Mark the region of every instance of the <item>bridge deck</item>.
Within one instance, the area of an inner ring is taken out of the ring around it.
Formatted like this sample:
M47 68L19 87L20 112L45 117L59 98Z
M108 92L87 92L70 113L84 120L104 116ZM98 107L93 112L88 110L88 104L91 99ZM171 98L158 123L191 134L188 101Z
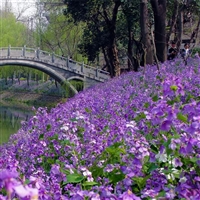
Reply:
M109 79L110 77L108 72L103 70L98 69L84 64L84 63L77 62L68 58L69 57L64 57L45 51L43 51L38 48L38 49L23 47L12 47L8 46L10 47L0 47L0 59L9 59L7 60L16 59L20 59L34 61L41 62L46 64L55 66L59 68L65 69L67 71L72 71L78 74L86 76L95 79L97 79L102 82Z

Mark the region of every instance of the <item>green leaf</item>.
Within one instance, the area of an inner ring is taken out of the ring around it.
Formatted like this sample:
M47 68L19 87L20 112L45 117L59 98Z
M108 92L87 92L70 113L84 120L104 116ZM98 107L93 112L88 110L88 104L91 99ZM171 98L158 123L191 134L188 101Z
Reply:
M174 91L175 91L179 88L175 85L173 85L169 87L171 88L170 89Z
M56 161L56 160L52 158L49 158L45 161L50 164L54 164Z
M104 173L103 168L101 168L97 166L94 166L90 168L90 172L91 171L94 178L96 178L102 176L103 176Z
M150 173L151 172L158 168L158 167L155 163L151 163L149 166L148 172Z
M25 180L24 184L27 185L31 182L30 180L26 179Z
M166 193L165 191L161 191L158 195L157 197L164 197Z
M67 183L79 183L83 180L84 180L85 177L83 175L77 174L70 174L68 175L67 176Z
M151 147L152 152L157 153L158 153L158 150L156 146L152 144L151 143L150 149Z
M196 163L197 162L197 158L195 157L193 157L189 160L193 163Z
M40 140L42 140L44 138L44 134L40 134L39 139Z
M138 185L139 189L141 190L145 187L147 179L149 179L151 175L149 175L145 177L135 177L133 178L134 182Z
M159 99L158 95L156 95L152 97L152 100L155 102L159 100Z
M76 120L78 119L74 118L69 119L73 122L78 121Z
M65 145L63 146L67 145L70 145L70 140L63 140L62 142L61 140L61 145Z
M46 129L48 132L51 128L51 125L49 123L46 127Z
M108 177L111 182L114 183L118 183L118 182L123 180L125 178L125 174L121 173L119 170L115 169L111 172L109 174L108 172Z
M150 105L147 101L144 105L145 108L148 108Z
M81 185L86 186L91 186L98 185L98 183L96 182L85 182Z
M85 110L87 113L91 113L92 112L89 108L85 108Z
M183 122L186 123L188 123L188 119L187 116L182 114L183 113L178 113L177 115L177 119L178 119Z
M51 140L58 140L58 134L56 134L51 137L48 138Z

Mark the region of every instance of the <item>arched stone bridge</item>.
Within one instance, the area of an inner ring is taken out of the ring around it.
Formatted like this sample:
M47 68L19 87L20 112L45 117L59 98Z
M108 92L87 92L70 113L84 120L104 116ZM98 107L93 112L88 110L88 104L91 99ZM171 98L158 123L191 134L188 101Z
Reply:
M98 69L70 59L69 57L65 57L59 56L49 52L43 51L38 48L37 49L24 47L12 47L0 47L0 66L11 65L24 66L32 68L37 69L49 75L61 84L61 85L65 83L69 85L72 90L77 94L77 90L71 85L69 81L74 79L75 80L81 80L84 84L84 88L87 88L98 83L103 82L109 79L110 77L108 72Z

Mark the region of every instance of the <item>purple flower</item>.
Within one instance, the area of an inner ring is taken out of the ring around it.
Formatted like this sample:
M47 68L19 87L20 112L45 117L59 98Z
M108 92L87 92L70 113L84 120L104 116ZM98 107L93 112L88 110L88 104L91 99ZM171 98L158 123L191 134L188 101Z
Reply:
M125 186L129 186L128 187L132 185L132 180L131 179L127 177L127 179L126 177L123 181Z
M171 127L172 123L170 120L164 120L161 125L160 128L161 130L165 131L169 131Z
M144 198L148 197L153 198L157 196L158 194L158 192L152 189L146 189L142 191L142 196L140 197Z
M0 172L0 179L2 182L6 190L8 197L8 199L10 199L14 189L15 183L16 185L16 179L14 179L18 177L18 173L15 171L13 171L5 169L1 171Z
M13 171L6 169L4 169L0 171L0 180L10 179L13 178L17 178L19 176L18 173L18 172L11 170Z
M142 200L140 199L142 198L138 197L129 190L123 193L123 194L119 196L119 200Z
M173 166L176 167L181 167L183 164L180 160L179 158L174 158L172 161Z
M198 189L199 190L195 189L183 189L185 190L181 191L180 196L182 198L193 200L199 200L200 198L200 190Z
M31 188L27 186L24 186L20 184L21 185L18 185L14 186L14 189L16 193L19 197L23 198L29 196L27 197L31 197L31 199L38 199L38 189L34 188Z
M45 108L39 108L35 116L25 123L19 131L11 137L7 144L0 146L0 187L6 189L10 198L28 198L35 197L39 199L82 199L86 198L93 199L125 199L156 198L159 193L166 191L166 198L189 198L198 199L200 185L198 167L200 163L200 127L199 123L200 103L198 102L200 90L200 69L195 60L191 61L191 66L183 66L182 61L177 59L172 62L162 63L159 74L155 66L147 66L145 74L131 72L110 80L106 83L83 91L72 98L49 111ZM146 178L144 184L135 196L130 189L137 177ZM26 186L26 181L22 180L21 176L30 177L30 181ZM76 173L85 175L84 179L71 175ZM174 190L166 190L166 186L172 188ZM70 184L66 181L69 174L69 178Z

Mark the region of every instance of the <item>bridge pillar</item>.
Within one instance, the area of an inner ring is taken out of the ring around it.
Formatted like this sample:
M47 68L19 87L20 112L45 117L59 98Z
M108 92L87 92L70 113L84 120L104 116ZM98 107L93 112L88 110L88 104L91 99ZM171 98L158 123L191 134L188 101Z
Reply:
M84 60L81 66L81 71L83 74L84 65Z
M68 69L69 67L69 56L67 56L66 63Z
M9 45L8 49L7 56L10 57L10 51L11 45Z
M53 64L54 62L54 54L53 52L51 58Z
M26 46L24 46L22 50L22 56L25 57L26 50Z
M96 77L98 77L98 67L96 70Z
M38 60L40 57L40 48L38 47L36 51L36 56Z

